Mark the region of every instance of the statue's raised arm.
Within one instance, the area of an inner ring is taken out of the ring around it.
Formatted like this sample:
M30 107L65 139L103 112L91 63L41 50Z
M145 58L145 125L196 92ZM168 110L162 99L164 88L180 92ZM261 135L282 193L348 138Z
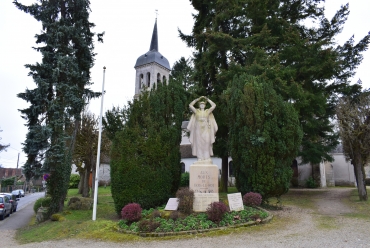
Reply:
M206 160L210 159L213 154L212 145L215 141L215 135L217 131L218 127L212 112L215 109L216 105L215 103L206 97L202 96L202 97L196 99L189 104L189 107L193 114L187 127L190 132L190 141L192 148L192 154L198 158L198 160ZM211 107L209 109L205 109L206 103L210 103ZM199 101L199 109L195 108L194 104Z

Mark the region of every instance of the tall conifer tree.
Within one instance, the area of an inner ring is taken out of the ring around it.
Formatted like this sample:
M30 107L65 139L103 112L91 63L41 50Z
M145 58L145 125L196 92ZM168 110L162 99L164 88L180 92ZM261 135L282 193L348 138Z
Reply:
M260 192L265 202L271 197L279 197L288 191L290 184L292 174L291 165L292 159L296 156L301 143L303 133L298 119L298 115L294 108L292 103L283 101L282 97L273 90L272 84L258 77L244 75L234 77L234 78L225 94L228 100L229 118L233 120L229 125L230 152L233 159L237 189L244 194L250 192Z
M23 118L27 120L28 132L23 150L29 156L24 166L24 170L28 179L34 176L38 176L43 172L51 172L47 184L52 200L49 213L54 213L62 210L67 191L71 168L71 162L74 145L75 136L82 110L88 99L99 95L86 88L91 85L90 76L90 69L93 65L94 57L93 37L96 35L90 31L94 24L88 21L90 9L88 0L62 0L44 1L39 1L27 7L15 0L14 3L18 9L30 14L37 20L42 23L42 33L36 35L36 43L40 45L34 49L42 54L42 63L30 64L25 65L30 69L29 75L33 77L37 88L30 90L28 89L23 93L17 95L31 104L28 108L20 110ZM73 132L69 131L74 121L75 123ZM102 34L98 34L98 40L102 41Z
M342 6L329 21L324 14L324 0L269 0L265 1L243 0L190 0L197 12L194 16L195 21L191 35L187 35L180 32L180 37L191 47L195 49L194 55L195 79L202 87L200 94L207 94L219 105L215 114L219 123L219 128L215 145L215 154L222 157L223 183L227 178L228 137L229 133L227 126L228 120L223 112L226 112L226 103L221 96L223 91L227 88L227 82L231 81L234 75L244 73L257 76L263 76L267 80L272 82L277 93L282 95L284 100L294 102L294 107L298 111L304 134L302 146L300 153L304 162L318 163L324 160L331 160L329 153L338 143L330 119L335 114L336 94L349 95L360 90L361 86L357 84L350 86L350 81L362 59L362 52L368 48L370 35L366 35L355 45L353 36L343 45L335 44L335 38L341 31L349 14L349 4Z

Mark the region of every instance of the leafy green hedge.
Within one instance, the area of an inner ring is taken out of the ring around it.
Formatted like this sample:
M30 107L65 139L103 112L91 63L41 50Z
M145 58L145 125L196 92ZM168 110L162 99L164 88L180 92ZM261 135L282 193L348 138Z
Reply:
M180 187L189 187L189 184L190 176L189 172L185 172L181 174L181 178Z
M170 196L173 196L179 187L181 170L180 163L180 152L179 147L181 140L181 127L183 115L185 108L184 94L181 85L171 82L166 87L159 84L157 89L150 92L146 92L141 95L139 99L135 99L126 110L127 120L122 131L116 132L112 147L111 156L111 190L115 205L115 209L118 215L124 206L129 203L139 203L144 209L158 206L166 202Z

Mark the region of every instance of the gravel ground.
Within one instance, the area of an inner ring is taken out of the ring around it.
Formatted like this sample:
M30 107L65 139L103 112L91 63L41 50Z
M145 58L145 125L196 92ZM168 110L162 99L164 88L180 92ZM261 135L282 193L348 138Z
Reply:
M355 212L339 200L344 197L349 197L351 189L335 188L330 188L328 192L315 199L317 209L303 209L293 206L286 207L281 211L271 211L277 220L283 220L284 225L278 225L274 220L270 223L264 225L275 225L277 228L268 228L264 231L256 231L251 227L245 231L227 235L222 235L215 237L207 237L207 234L190 236L186 239L166 241L153 241L129 243L115 243L87 240L78 240L72 239L57 241L48 241L40 243L33 243L22 245L17 245L14 239L15 230L4 230L1 234L1 242L0 247L40 248L45 247L51 247L56 248L63 247L88 247L92 248L103 247L117 248L120 247L174 247L178 248L205 247L308 247L370 247L370 220L366 220L353 218L344 217L343 214ZM317 225L321 225L319 229Z

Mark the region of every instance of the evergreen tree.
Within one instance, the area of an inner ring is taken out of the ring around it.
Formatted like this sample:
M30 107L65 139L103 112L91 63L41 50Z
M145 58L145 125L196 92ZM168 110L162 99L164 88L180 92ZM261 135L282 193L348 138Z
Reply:
M181 157L180 152L180 147L182 131L181 128L186 101L184 91L180 84L170 81L168 85L164 85L158 84L158 87L149 92L148 91L142 92L139 98L130 103L127 109L127 121L124 126L122 131L116 132L112 145L111 156L111 185L112 196L114 200L116 212L120 213L123 207L127 204L133 202L140 204L142 208L146 208L155 207L165 203L169 197L173 196L179 187L181 171L180 161Z
M272 82L277 93L282 95L284 100L294 102L294 107L298 111L304 134L300 155L305 163L309 162L316 164L324 160L332 160L329 153L338 143L337 136L333 131L333 126L329 120L334 116L337 101L336 94L350 95L360 90L361 86L357 84L350 86L350 80L362 59L362 52L366 50L369 43L370 35L367 35L355 45L353 36L343 45L336 45L335 38L341 31L349 14L349 4L342 6L329 21L324 14L324 0L312 0L302 1L280 0L257 1L251 0L210 0L192 0L191 3L197 12L194 16L195 21L191 35L186 35L180 32L180 37L191 47L195 49L194 55L195 79L202 87L202 94L212 96L212 100L216 102L218 107L216 112L219 128L215 145L215 154L222 157L223 183L226 179L228 148L228 121L225 115L226 109L226 102L220 96L234 76L243 73L258 76L262 76L267 80Z
M370 92L366 92L366 91L353 98L347 97L342 98L337 106L336 112L338 120L339 132L343 147L343 151L347 159L350 160L354 168L354 172L356 179L359 196L360 200L364 201L368 200L365 178L366 178L365 167L370 161Z
M184 87L185 91L191 94L194 90L194 83L195 85L193 78L193 69L191 64L190 59L186 59L182 56L179 61L176 61L172 67L171 73L170 76L171 79L179 82L182 83L183 87Z
M50 172L50 176L48 180L48 191L53 199L49 209L51 214L62 210L68 187L71 170L71 164L75 138L82 110L90 98L100 95L86 88L90 85L90 69L93 65L94 57L93 37L96 35L89 30L95 25L88 21L90 9L88 0L70 0L40 1L29 6L24 5L15 0L14 3L18 9L30 14L37 20L42 23L42 33L36 35L36 43L41 45L34 49L42 54L42 62L32 65L27 63L26 67L30 69L29 75L33 77L36 87L32 90L27 90L23 93L18 94L19 97L30 103L29 107L21 111L23 118L27 120L28 132L23 150L28 157L24 167L28 181L32 176L39 176L43 171ZM98 40L102 41L102 34L98 34ZM70 132L74 122L75 128Z
M256 192L260 193L265 201L270 197L279 197L288 191L292 174L291 163L297 154L302 138L303 133L295 110L292 103L284 102L281 96L276 93L271 83L267 82L260 78L246 75L239 76L235 76L228 89L225 93L225 96L228 101L229 118L233 120L229 125L230 152L232 157L236 180L236 185L239 191L243 194L250 192Z

